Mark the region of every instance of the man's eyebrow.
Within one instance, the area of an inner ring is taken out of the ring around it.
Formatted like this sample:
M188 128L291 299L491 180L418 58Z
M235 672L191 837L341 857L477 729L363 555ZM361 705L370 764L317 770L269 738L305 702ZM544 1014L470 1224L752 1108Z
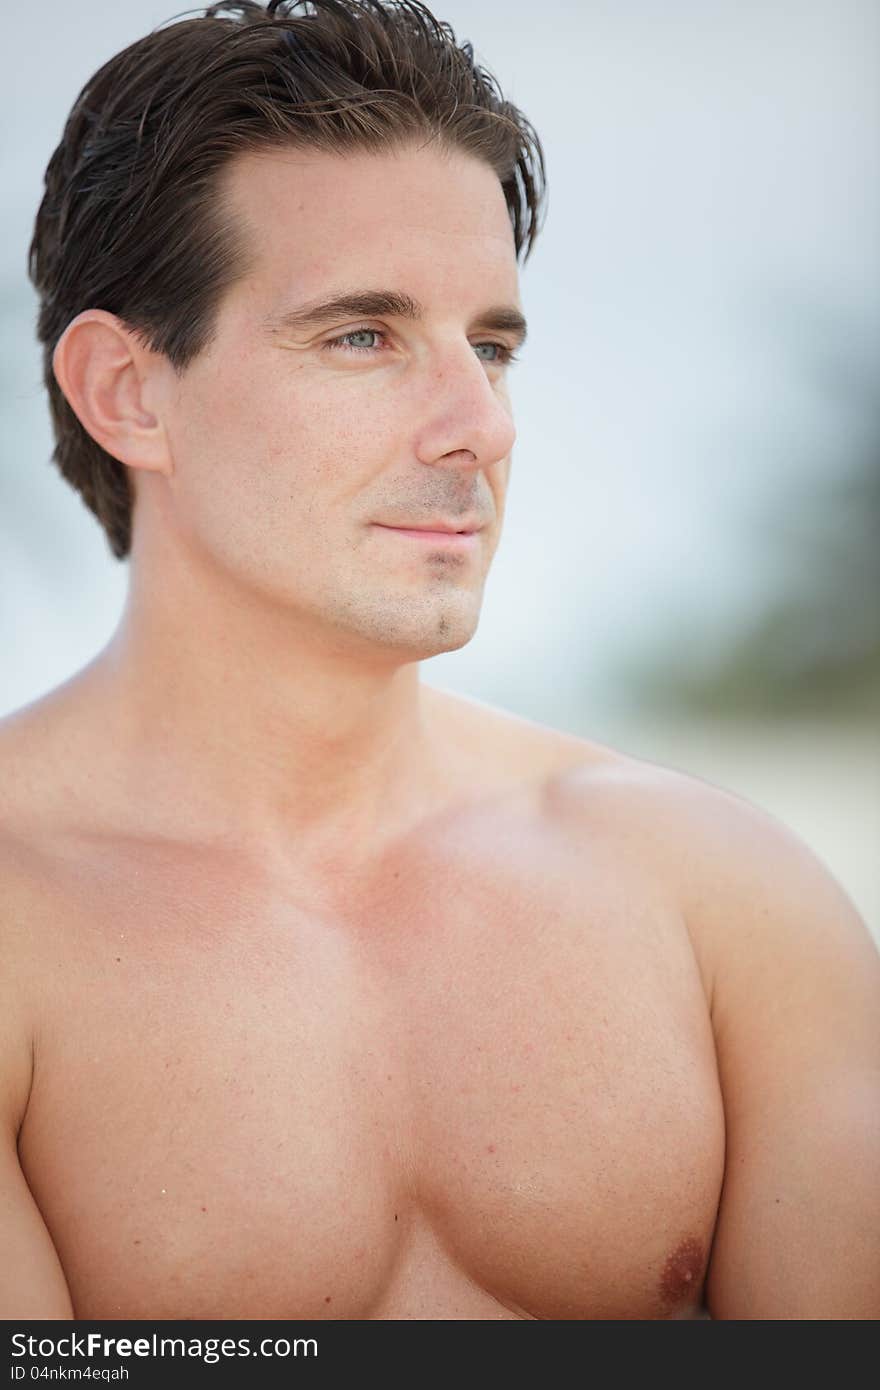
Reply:
M388 316L395 316L417 321L424 317L424 309L419 302L406 293L392 290L356 290L309 302L290 310L268 316L262 324L269 333L293 332L348 318ZM472 325L472 331L501 331L512 335L520 348L526 340L527 324L523 314L514 306L492 306L478 313Z

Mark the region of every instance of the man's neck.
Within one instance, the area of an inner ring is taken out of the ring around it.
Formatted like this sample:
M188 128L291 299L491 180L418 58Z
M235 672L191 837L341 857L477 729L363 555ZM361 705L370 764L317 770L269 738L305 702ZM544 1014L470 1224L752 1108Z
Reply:
M373 846L429 809L441 776L439 754L429 733L418 662L394 665L344 653L340 643L320 645L286 635L250 615L222 612L212 621L203 613L197 625L167 601L145 603L132 594L113 640L86 670L94 710L98 710L116 771L136 793L146 827L158 825L172 838L209 843L229 841L271 863L313 861L340 855L349 863L369 856Z

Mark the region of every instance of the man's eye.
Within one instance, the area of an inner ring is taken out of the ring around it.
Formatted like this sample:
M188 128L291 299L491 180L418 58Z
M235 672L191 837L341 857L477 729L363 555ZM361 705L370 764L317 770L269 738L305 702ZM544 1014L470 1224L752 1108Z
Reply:
M384 331L363 327L327 341L323 346L323 350L370 354L377 349L370 345L356 345L351 340L365 337L384 340L386 336ZM508 365L519 360L513 350L499 342L475 343L475 348L492 348L497 350L497 357L484 359L492 365Z
M373 349L367 347L349 345L349 339L364 337L384 338L384 334L380 331L369 328L353 330L337 338L330 340L323 345L325 349L355 352L369 352Z
M496 348L499 355L493 359L489 359L492 365L508 365L519 360L518 355L504 344L497 342L487 342L474 345L478 348L485 347Z

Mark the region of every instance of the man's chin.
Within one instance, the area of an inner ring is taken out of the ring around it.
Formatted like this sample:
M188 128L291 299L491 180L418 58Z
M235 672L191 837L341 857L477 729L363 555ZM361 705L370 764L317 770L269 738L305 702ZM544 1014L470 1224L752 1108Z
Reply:
M435 633L432 639L426 638L419 642L398 645L396 649L398 655L409 661L423 661L442 654L459 650L468 644L474 636L475 629L464 633L449 634L446 639L438 639Z
M335 647L352 654L359 649L366 658L391 665L425 660L441 654L461 649L471 641L477 631L480 615L480 605L476 603L447 603L430 607L419 606L417 602L402 602L384 612L380 610L357 612L352 609L335 614L331 629Z
M389 644L399 654L407 653L405 659L420 661L448 652L459 650L468 644L475 635L478 624L478 617L469 621L455 620L442 616L434 624L426 624L422 631L414 631L410 634L397 633L396 638L391 638Z

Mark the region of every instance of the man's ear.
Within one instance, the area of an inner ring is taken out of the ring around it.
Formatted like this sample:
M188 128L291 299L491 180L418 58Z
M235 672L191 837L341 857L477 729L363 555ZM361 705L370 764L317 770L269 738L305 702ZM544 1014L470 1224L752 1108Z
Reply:
M52 365L58 385L85 430L110 455L129 466L171 475L173 464L163 423L155 408L161 396L152 379L170 366L159 355L144 347L116 316L104 310L88 309L76 316L66 327L54 350Z

